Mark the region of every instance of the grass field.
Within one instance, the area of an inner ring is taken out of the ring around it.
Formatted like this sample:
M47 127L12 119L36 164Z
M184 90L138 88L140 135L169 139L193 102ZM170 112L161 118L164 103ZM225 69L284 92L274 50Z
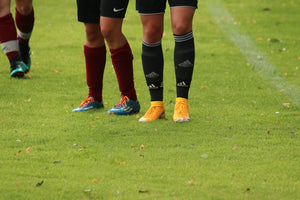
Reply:
M135 10L135 2L131 0L123 28L134 53L134 67L136 90L142 107L140 114L129 116L110 116L106 111L118 102L120 95L115 74L108 54L104 80L104 110L73 114L71 110L79 105L82 99L87 96L83 51L85 39L83 25L77 22L76 11L76 1L70 0L52 1L34 1L36 22L31 42L32 54L32 67L27 79L10 79L8 61L1 50L0 59L0 199L19 200L48 199L68 200L109 199L172 199L176 200L199 199L282 199L293 200L300 199L300 140L300 38L299 19L300 2L293 0L278 0L274 1L262 0L247 1L229 0L200 0L194 20L194 35L196 43L196 62L189 100L191 119L190 123L173 123L172 117L176 95L175 79L173 63L173 48L174 44L169 19L169 9L166 13L165 35L163 39L163 49L165 58L164 97L166 109L166 119L148 123L141 123L137 120L146 112L150 105L150 97L146 86L141 63L141 50L142 32L139 17Z

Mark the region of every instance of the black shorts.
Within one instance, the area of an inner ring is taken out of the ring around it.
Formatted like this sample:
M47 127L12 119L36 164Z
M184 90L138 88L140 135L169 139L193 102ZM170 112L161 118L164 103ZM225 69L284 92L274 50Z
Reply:
M86 23L99 23L100 16L115 18L124 18L127 8L129 0L77 0L77 11L78 21Z
M166 8L166 2L167 0L136 0L136 10L141 14L151 14L164 13ZM169 5L171 7L192 7L197 8L198 0L168 0Z

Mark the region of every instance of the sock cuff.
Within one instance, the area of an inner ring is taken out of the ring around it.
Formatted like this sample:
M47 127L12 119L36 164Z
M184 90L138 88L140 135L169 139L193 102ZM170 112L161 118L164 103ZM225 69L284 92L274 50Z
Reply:
M181 102L188 103L188 99L187 98L177 97L176 100L176 102Z
M111 53L111 54L115 54L119 52L119 51L123 51L123 50L127 51L129 48L130 52L131 50L130 46L128 42L127 41L124 45L119 48L115 49L109 49Z
M10 13L2 17L0 17L0 21L8 21L13 20L13 18L12 13Z
M181 35L179 35L173 34L173 35L175 42L182 42L189 41L187 40L193 39L193 31L191 31L185 34Z
M111 54L111 58L114 64L114 61L119 61L120 59L124 59L124 57L125 57L129 58L124 60L130 60L130 63L133 59L133 55L131 49L131 48L128 42L126 44L121 47L117 49L110 49Z
M159 42L153 43L148 43L143 40L143 45L149 47L154 47L161 46L161 39Z
M163 101L151 101L151 106L157 106L164 107L164 105Z
M104 45L100 47L92 48L94 47L88 47L85 43L84 45L84 51L85 55L87 53L95 54L99 54L106 53L106 46Z
M21 14L17 9L15 6L15 10L17 14L23 17L27 17L32 19L33 17L34 19L34 9L32 6L32 9L30 13L31 14L25 15Z

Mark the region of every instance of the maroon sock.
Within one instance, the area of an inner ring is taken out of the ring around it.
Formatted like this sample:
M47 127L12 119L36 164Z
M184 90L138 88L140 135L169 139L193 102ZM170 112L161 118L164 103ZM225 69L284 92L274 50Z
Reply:
M84 46L84 51L86 66L86 78L87 84L89 88L89 96L93 97L96 101L101 102L102 102L102 98L103 80L103 76L105 67L106 59L106 49L105 45L101 47L95 48L91 48L85 45Z
M13 18L11 13L9 13L9 14L3 17L0 17L0 42L5 54L8 58L10 60L11 58L19 56L17 40L17 35L15 26Z
M118 49L110 49L112 62L117 76L120 91L123 96L126 96L135 101L137 100L136 92L134 87L133 66L132 59L133 61L133 56L131 50L131 49L128 43L127 42L124 46Z
M30 14L25 16L26 15L22 15L17 9L15 9L16 15L15 14L16 24L19 31L18 38L21 43L28 43L29 39L30 39L34 24L34 11L32 7L32 10Z

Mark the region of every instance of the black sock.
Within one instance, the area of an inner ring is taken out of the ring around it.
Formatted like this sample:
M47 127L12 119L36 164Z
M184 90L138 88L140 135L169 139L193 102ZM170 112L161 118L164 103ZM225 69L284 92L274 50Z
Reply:
M194 65L195 55L195 51L193 33L192 31L188 33L183 35L174 35L175 43L174 57L175 69L176 80L177 90L177 97L180 97L188 99L188 94L190 86L192 79Z
M146 80L147 86L148 86L151 98L151 101L163 101L163 68L164 62L161 41L153 44L149 44L143 41L142 52L142 61L144 73Z
M9 59L10 64L11 68L10 66L11 70L17 69L16 68L17 62L20 61L21 61L21 60L20 56L14 56L16 57L11 57L13 58Z

